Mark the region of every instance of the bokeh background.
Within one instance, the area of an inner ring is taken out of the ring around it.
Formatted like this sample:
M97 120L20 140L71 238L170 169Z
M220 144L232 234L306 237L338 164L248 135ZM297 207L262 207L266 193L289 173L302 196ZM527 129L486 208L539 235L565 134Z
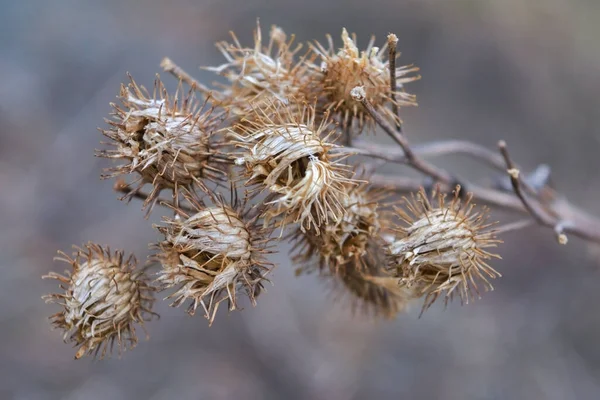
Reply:
M389 399L600 399L600 279L597 250L573 238L565 248L557 246L550 231L534 228L506 236L502 261L494 264L505 276L495 284L496 290L468 306L435 307L418 320L419 307L389 323L352 315L348 307L334 303L327 285L314 276L295 278L283 246L273 278L275 284L259 300L259 306L228 315L222 311L212 329L201 316L187 317L182 309L169 309L164 301L157 304L162 318L149 324L151 337L121 359L73 361L74 349L62 343L59 331L50 331L47 317L58 309L43 303L39 296L56 290L54 282L40 280L41 275L65 266L51 262L55 252L89 240L127 249L143 260L148 253L147 243L157 239L150 222L143 219L139 203L122 204L111 190L111 182L98 180L104 161L92 157L102 136L97 133L127 71L149 86L163 56L169 56L204 82L214 78L196 67L221 63L214 41L226 39L231 28L249 45L257 16L265 29L276 23L302 40L322 39L330 31L337 40L343 26L359 34L359 44L365 45L372 32L382 41L388 32L398 33L403 62L419 65L424 79L410 86L421 106L404 112L406 130L413 142L444 138L468 138L489 147L506 138L517 161L530 170L541 163L551 163L554 185L575 203L600 215L600 138L598 127L600 68L600 2L593 0L466 0L274 1L260 0L164 1L0 0L0 399ZM485 183L494 175L469 161L450 156L440 161L464 175Z

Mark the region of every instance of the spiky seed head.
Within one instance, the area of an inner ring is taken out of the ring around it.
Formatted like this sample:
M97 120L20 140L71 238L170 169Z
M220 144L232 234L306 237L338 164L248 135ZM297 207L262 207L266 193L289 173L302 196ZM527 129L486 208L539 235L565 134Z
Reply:
M466 304L475 294L479 295L478 282L482 282L485 290L493 289L489 280L501 275L487 263L491 258L501 258L485 249L497 246L500 241L495 238L495 234L487 220L487 209L479 210L471 202L472 195L468 193L464 202L460 196L460 186L457 186L451 201L447 204L444 194L433 192L431 200L423 188L409 200L404 198L407 211L399 208L395 210L403 221L403 225L398 227L396 239L389 245L390 269L400 278L402 284L415 288L426 296L423 310L427 309L443 293L447 303L456 293Z
M254 47L243 47L236 36L232 31L233 43L223 42L216 43L218 48L228 62L218 66L204 68L224 76L229 82L213 94L220 105L228 110L231 116L248 118L251 113L250 104L259 104L266 101L275 99L285 103L293 99L300 101L310 100L310 77L307 64L295 60L295 56L303 48L301 44L294 45L294 35L288 40L286 33L280 27L272 26L268 38L268 43L264 45L260 25L257 21L257 28L254 33Z
M63 310L53 315L51 321L53 326L64 331L64 342L72 342L78 349L75 355L76 360L91 353L102 358L111 351L116 341L119 354L125 349L132 349L137 343L135 324L139 324L144 330L144 323L155 313L151 312L154 301L153 293L156 289L148 283L148 278L143 269L136 269L136 262L133 255L124 260L122 251L113 252L98 245L90 243L83 248L77 248L72 258L60 252L61 257L56 258L72 265L72 271L67 271L64 276L53 272L42 278L51 278L59 281L64 292L43 296L47 303L56 303L62 306Z
M299 229L292 235L295 242L293 261L297 263L305 264L304 268L313 268L315 255L317 254L319 270L335 269L340 265L361 257L366 254L370 238L375 237L379 234L381 224L385 219L378 208L381 202L388 194L382 189L371 189L365 184L360 184L356 186L345 185L346 196L341 196L341 205L345 212L339 221L321 225L320 227L304 231Z
M194 99L192 89L185 95L181 85L173 96L169 95L157 75L152 96L131 78L130 84L121 86L121 106L113 104L113 120L107 120L112 129L102 131L111 141L112 149L96 151L98 156L124 161L120 165L107 169L104 178L134 173L138 175L133 184L138 184L123 198L128 200L142 189L145 184L152 184L152 190L144 204L150 212L162 189L171 189L177 196L179 187L195 187L205 188L204 180L220 181L226 178L225 172L227 159L219 150L221 144L213 135L221 117L208 108L206 102L202 104Z
M346 195L345 186L359 183L352 179L353 173L347 166L339 162L340 155L332 152L337 146L326 141L336 130L329 130L327 121L315 124L315 107L304 106L301 114L297 114L281 103L271 103L268 107L256 109L254 119L247 124L236 125L230 132L240 150L234 163L245 166L245 179L248 186L256 185L256 192L266 191L272 194L271 207L267 209L264 215L266 223L279 216L283 217L282 224L297 222L303 230L332 221L339 221L345 213L342 204Z
M237 294L245 292L254 306L256 297L261 293L266 274L271 270L262 255L266 252L269 232L254 225L255 221L245 222L241 208L237 209L221 201L216 201L215 205L209 207L197 206L195 214L189 215L179 209L180 216L173 218L164 218L165 225L156 227L164 235L164 240L155 246L159 251L154 257L162 266L158 280L163 289L176 288L175 292L168 297L175 299L171 306L179 306L187 300L192 300L187 312L193 315L198 307L202 306L209 323L213 322L218 308L221 302L228 300L230 310L238 309Z
M343 47L338 50L334 47L331 36L327 36L328 44L327 48L317 42L310 47L317 56L321 63L310 63L318 88L314 91L325 94L326 99L324 108L333 110L344 127L355 124L361 131L366 124L370 130L374 130L374 122L364 110L361 104L354 98L358 94L351 91L358 86L362 88L362 96L368 98L380 113L399 121L397 116L388 107L394 102L399 106L416 106L416 97L405 92L403 85L421 78L417 75L411 75L419 69L410 65L396 68L396 86L393 99L390 92L390 84L389 61L384 57L387 53L387 43L380 49L374 46L373 36L366 49L360 52L356 44L356 36L350 36L344 28L342 35Z

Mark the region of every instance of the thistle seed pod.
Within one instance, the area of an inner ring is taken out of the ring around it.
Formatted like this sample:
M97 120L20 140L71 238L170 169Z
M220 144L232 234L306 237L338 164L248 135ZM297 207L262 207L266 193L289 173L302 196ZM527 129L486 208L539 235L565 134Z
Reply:
M312 268L315 255L318 255L318 266L320 270L329 269L335 271L339 266L361 257L366 254L370 238L375 237L379 234L381 221L385 221L378 209L380 202L387 196L386 192L379 189L369 189L364 183L357 186L345 186L346 196L341 196L341 206L345 211L341 219L336 223L325 224L320 227L306 231L298 230L293 234L294 246L292 251L296 254L292 257L294 262L306 264L306 268Z
M97 151L97 156L114 159L123 160L123 164L107 169L103 179L133 173L140 175L135 181L137 185L122 199L129 200L147 184L152 184L152 190L143 204L149 214L163 189L171 189L176 197L180 187L191 188L195 186L206 190L203 180L220 181L226 178L225 167L228 159L217 150L221 144L214 140L213 133L219 123L221 116L211 114L213 109L205 110L207 103L201 104L194 100L192 89L184 97L181 85L173 97L169 95L157 76L152 97L130 77L132 82L127 86L122 85L120 96L123 108L113 104L114 120L106 120L113 127L109 130L102 130L103 134L110 139L114 149Z
M340 221L345 212L342 205L343 197L347 196L344 186L358 184L352 177L353 173L347 166L339 163L339 155L331 154L331 150L338 146L327 142L333 131L322 137L328 126L328 122L324 121L316 126L314 108L305 106L299 116L284 105L271 103L266 109L255 110L255 119L243 125L237 125L229 132L238 141L234 144L242 149L234 163L245 166L246 185L258 185L258 191L268 190L274 199L267 203L273 205L264 212L265 223L278 216L284 216L282 224L290 222L299 223L302 230L325 223Z
M65 275L51 273L43 278L57 279L65 293L51 294L43 297L47 303L56 303L63 306L63 310L53 315L51 321L53 326L64 331L64 342L73 342L78 349L74 359L78 359L87 354L103 357L112 350L116 340L120 356L124 349L132 349L137 343L134 324L138 324L144 328L144 323L154 314L151 310L154 302L153 293L156 289L149 285L144 269L136 270L136 262L133 255L124 260L122 251L111 252L98 245L90 243L83 249L79 247L72 258L61 252L61 257L56 259L72 264L72 272L67 271Z
M456 187L452 201L446 205L444 194L434 192L431 199L437 199L437 204L432 204L423 188L412 200L405 199L405 204L410 214L401 209L396 210L406 225L397 229L398 236L389 246L390 268L401 279L401 283L417 289L421 294L426 296L423 310L427 309L443 292L447 303L456 293L460 296L461 302L466 303L474 296L473 292L479 295L477 280L483 281L485 290L494 289L487 278L493 279L501 275L486 263L488 259L501 257L485 249L496 246L500 241L495 238L494 231L489 229L492 224L486 223L487 210L475 211L475 205L470 203L472 195L468 194L464 203L459 199L460 186Z
M248 117L251 112L250 103L257 105L269 100L277 100L287 104L289 99L295 99L299 101L309 100L310 96L308 91L310 79L307 66L302 62L294 61L295 55L303 48L301 44L294 46L294 35L288 40L284 31L276 26L272 26L267 46L263 46L261 29L259 23L254 33L254 48L243 47L234 33L231 32L233 43L223 42L216 43L218 48L228 62L217 67L205 67L205 69L215 72L224 76L230 83L221 87L214 95L220 105L227 109L232 116L243 117Z
M313 51L321 61L320 65L311 64L312 71L317 75L318 87L315 91L325 94L326 100L325 109L334 111L344 128L355 124L362 132L363 127L368 124L369 130L374 130L374 122L359 103L353 99L350 92L354 87L363 87L368 98L379 112L399 122L398 116L390 110L389 106L394 102L399 106L416 106L415 96L404 92L404 84L420 79L420 76L409 75L419 69L410 65L397 68L395 72L397 87L394 92L395 101L390 94L390 84L389 61L384 60L387 47L387 43L380 49L373 46L375 37L371 38L366 50L360 52L356 44L356 36L350 37L347 31L343 28L342 35L343 47L337 52L335 48L331 36L327 35L328 49L318 42L311 46Z
M266 252L269 231L256 227L255 221L245 222L241 207L234 208L218 199L213 207L205 207L203 203L192 200L188 197L197 213L190 215L180 210L176 210L179 214L175 219L164 218L165 226L156 226L165 239L156 245L160 251L153 257L163 265L158 280L163 289L176 288L175 292L167 298L174 298L173 306L177 307L187 300L193 300L187 311L192 315L201 304L210 325L214 320L217 310L221 302L228 300L230 310L238 309L237 294L243 291L248 295L252 304L256 305L255 299L261 292L266 275L270 270L270 265L265 262L263 256Z

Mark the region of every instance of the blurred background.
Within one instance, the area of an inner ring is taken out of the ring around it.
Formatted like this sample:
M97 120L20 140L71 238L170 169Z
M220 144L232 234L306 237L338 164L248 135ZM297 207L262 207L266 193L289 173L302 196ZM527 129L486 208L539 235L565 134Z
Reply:
M467 138L492 148L499 139L506 139L516 160L527 169L542 163L552 164L553 184L576 204L600 216L600 136L597 126L600 77L600 2L593 0L411 0L330 1L206 0L134 1L28 0L0 2L0 398L5 399L392 399L600 399L600 279L597 250L573 237L566 248L557 246L550 231L533 227L507 236L501 251L504 260L493 265L505 276L494 284L497 289L467 307L452 303L445 312L439 304L418 320L419 305L390 323L352 315L348 307L333 302L329 286L313 276L295 278L284 246L274 260L281 264L272 277L275 283L259 300L258 307L227 315L222 311L211 329L200 315L190 319L182 309L169 309L166 302L157 303L162 318L147 325L152 337L121 358L73 361L74 349L63 343L59 332L50 330L47 317L59 309L43 303L39 296L56 291L55 282L41 280L39 276L66 266L51 261L57 250L92 241L133 252L142 260L148 255L147 243L158 239L151 226L160 215L144 221L140 203L122 204L111 190L112 182L98 180L105 162L92 156L102 137L98 132L127 70L149 87L162 57L169 56L205 83L215 79L197 66L221 64L222 58L213 45L233 30L249 46L258 16L265 31L275 23L305 42L332 33L338 45L342 26L357 33L362 47L373 32L381 44L390 31L400 36L401 62L419 65L424 79L409 86L418 96L420 107L403 112L408 137L415 143L438 138ZM449 156L439 162L485 184L491 173L464 159Z

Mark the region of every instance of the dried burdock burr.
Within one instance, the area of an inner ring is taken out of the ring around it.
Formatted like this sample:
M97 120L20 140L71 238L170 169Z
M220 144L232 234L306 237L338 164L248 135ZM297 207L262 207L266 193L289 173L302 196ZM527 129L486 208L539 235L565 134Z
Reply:
M417 80L420 76L411 74L419 69L411 65L395 68L395 78L396 86L392 93L389 68L389 60L385 59L387 43L380 49L374 46L374 37L372 37L366 49L361 51L357 48L355 36L351 37L344 28L342 34L343 47L336 51L331 36L327 36L328 48L317 42L310 46L318 58L317 62L310 63L317 87L314 91L323 94L325 98L324 109L333 110L343 127L355 126L360 133L366 124L370 131L374 129L375 123L369 114L365 112L361 104L353 99L350 92L354 87L363 87L367 98L380 113L399 123L398 115L393 111L396 107L417 105L415 96L407 93L404 89L404 84Z
M89 243L83 248L77 248L72 258L61 252L56 259L66 262L72 266L72 271L66 271L65 275L51 273L43 277L55 279L59 281L64 292L43 296L47 303L56 303L62 306L63 310L53 315L51 321L53 326L64 331L64 342L72 342L78 349L74 357L78 359L87 354L103 357L117 344L119 355L126 349L132 349L137 343L135 324L139 325L145 330L143 323L155 315L152 311L155 288L148 283L148 278L144 269L136 269L136 262L133 255L125 259L122 251L113 252L96 244Z
M271 265L264 260L268 245L270 230L257 225L256 219L247 220L245 216L244 205L234 201L230 204L219 198L212 198L213 204L209 206L189 193L185 197L192 206L194 214L178 209L176 218L163 218L164 224L156 227L165 238L154 247L158 250L153 258L161 264L162 268L157 279L163 289L175 288L175 292L168 297L175 300L171 305L176 307L191 299L188 311L192 316L200 305L211 325L213 322L220 303L227 300L229 304L229 310L239 309L237 298L239 293L245 292L252 304L256 305L256 298L261 292L267 274L271 269Z
M221 114L213 112L206 102L201 103L195 100L191 89L185 94L180 84L175 95L169 95L157 76L152 96L145 88L138 86L132 77L129 86L122 85L120 95L122 106L113 104L113 120L106 120L112 127L108 130L102 130L103 134L111 140L112 149L97 151L97 156L121 160L122 164L107 169L104 178L132 174L136 175L129 191L122 199L129 200L141 190L145 184L152 184L152 189L144 203L149 214L163 189L171 189L176 199L181 186L190 189L196 186L206 191L205 180L214 181L225 180L228 160L219 150L222 144L217 140L214 133L222 118Z
M487 222L487 209L479 210L471 202L472 194L467 194L463 202L460 197L460 186L457 186L451 201L447 204L444 193L433 192L431 200L423 188L410 199L404 198L407 211L400 208L396 210L403 223L397 230L397 237L388 247L390 259L389 267L400 279L402 284L415 289L425 296L423 310L427 309L440 295L444 295L447 303L454 295L458 295L463 303L467 303L475 294L480 295L479 284L483 284L485 290L493 289L489 280L501 275L486 262L493 258L501 258L487 249L495 247L501 242L496 239L491 224Z
M326 224L306 230L297 229L292 236L294 242L293 255L293 262L305 264L307 268L312 268L315 256L318 260L317 264L320 270L330 269L335 271L339 266L361 257L366 254L370 239L379 235L381 224L386 223L386 219L379 208L380 202L386 198L388 194L384 189L370 189L366 184L362 183L358 185L348 185L344 186L345 195L340 197L340 202L344 212L342 218L337 221L333 220Z
M276 26L272 26L268 38L268 43L264 44L259 23L254 33L254 47L243 47L235 34L231 32L233 42L220 42L216 45L227 61L223 64L215 67L204 67L206 69L222 75L228 80L228 84L222 84L213 94L218 104L227 109L232 117L247 118L251 116L251 103L256 105L266 101L277 100L286 103L291 99L302 101L310 100L310 76L307 65L301 60L294 59L303 46L300 44L294 45L294 35L289 39L283 30Z
M269 206L263 215L267 224L275 217L282 217L282 224L299 223L302 230L325 223L340 221L345 212L342 205L343 197L347 196L345 186L357 184L349 167L339 162L343 156L331 151L339 146L328 141L335 132L326 119L316 125L314 107L303 105L300 115L283 103L276 102L254 110L252 119L229 130L235 144L241 151L237 153L236 164L244 167L244 175L247 186L256 186L255 192L266 192L272 195Z
M342 219L303 231L299 228L291 235L294 242L292 260L301 266L297 269L297 274L308 273L316 270L332 284L334 292L340 301L351 306L352 310L390 318L406 308L413 289L398 284L399 280L385 270L385 256L383 241L378 238L381 231L386 229L380 225L386 224L385 212L378 209L388 194L385 190L369 188L365 183L356 186L352 185L345 186L346 196L341 197L342 206L345 211Z

